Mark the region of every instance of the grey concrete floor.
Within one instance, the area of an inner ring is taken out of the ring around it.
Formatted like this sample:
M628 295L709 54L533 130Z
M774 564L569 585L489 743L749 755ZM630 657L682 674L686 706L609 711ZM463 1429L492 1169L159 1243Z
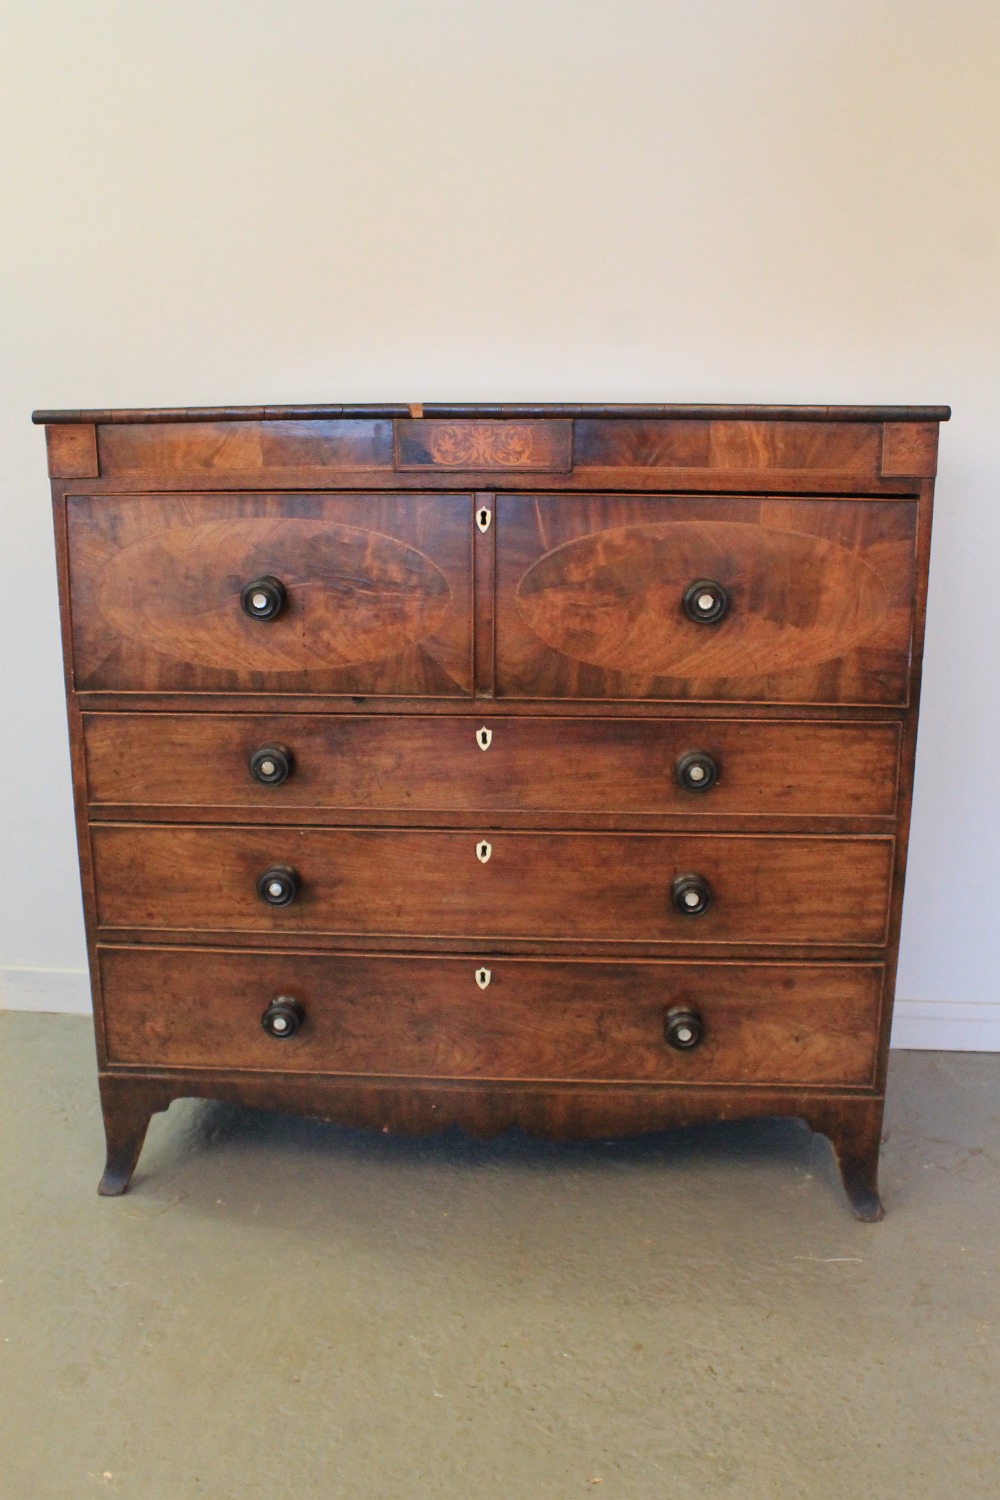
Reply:
M135 1500L442 1500L737 1497L741 1500L907 1499L1000 1496L1000 1437L995 1384L1000 1374L1000 1055L894 1054L882 1175L888 1218L876 1227L855 1223L842 1197L827 1143L792 1121L716 1127L615 1143L552 1147L512 1135L491 1143L388 1138L230 1107L182 1101L155 1118L131 1193L114 1201L95 1197L102 1152L89 1022L80 1018L0 1014L0 1496L5 1500L125 1496Z

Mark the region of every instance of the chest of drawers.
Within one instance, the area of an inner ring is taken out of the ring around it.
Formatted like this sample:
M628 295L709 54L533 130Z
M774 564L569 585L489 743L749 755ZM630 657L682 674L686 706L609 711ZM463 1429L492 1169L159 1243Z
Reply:
M880 1217L877 1171L909 816L937 432L948 408L379 407L43 412L54 506L78 828L107 1152L101 1193L126 1190L152 1113L185 1095L233 1100L387 1130L525 1128L553 1138L635 1132L698 1121L791 1114L830 1137L858 1217Z

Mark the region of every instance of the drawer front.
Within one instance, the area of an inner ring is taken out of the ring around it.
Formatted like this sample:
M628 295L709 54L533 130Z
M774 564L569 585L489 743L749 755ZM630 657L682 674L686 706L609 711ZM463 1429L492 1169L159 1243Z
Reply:
M642 719L358 717L317 715L97 714L84 716L89 798L96 805L199 806L263 810L277 818L322 808L417 813L424 811L720 815L892 816L895 810L900 728L894 724L861 724ZM284 760L264 760L272 776L290 768L284 781L261 784L250 772L251 759L270 745L288 753ZM711 758L711 766L684 760L697 751ZM678 778L694 774L690 787Z
M532 938L574 941L881 944L885 941L893 846L892 838L491 832L487 829L460 831L102 825L91 828L99 921L103 928L488 938ZM300 888L288 905L270 906L257 894L257 882L272 867L294 871ZM697 914L674 909L674 881L690 873L702 877L712 896L707 909Z
M915 502L768 498L504 495L496 501L496 679L498 695L511 698L668 699L903 705L907 699L915 568ZM685 593L698 580L721 586L722 593L696 589L685 611Z
M336 694L468 696L472 689L472 501L469 495L179 495L74 497L67 502L75 686L82 690L317 692ZM244 590L261 579L278 580L278 594L250 590L244 607Z
M873 1082L883 978L881 966L571 961L241 953L201 950L102 948L100 962L107 1049L112 1063L483 1080L503 1079L869 1086ZM277 1039L262 1028L263 1011L280 996L302 1008L300 1029ZM692 1013L703 1030L698 1045L679 1051L665 1040L670 1011Z

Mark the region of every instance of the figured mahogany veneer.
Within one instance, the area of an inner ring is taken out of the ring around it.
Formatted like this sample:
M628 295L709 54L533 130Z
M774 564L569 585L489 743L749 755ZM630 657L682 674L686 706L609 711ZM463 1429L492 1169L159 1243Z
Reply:
M937 433L948 408L387 405L43 413L53 491L78 825L108 1157L101 1192L126 1189L152 1112L185 1095L242 1101L386 1129L526 1129L554 1137L597 1135L772 1113L796 1114L831 1137L855 1213L878 1218L877 1168L910 807Z
M593 496L568 506L560 496L504 496L498 499L496 636L498 697L689 699L811 703L905 703L912 620L917 510L913 502ZM722 581L731 599L726 615L713 629L688 618L678 606L687 584L700 578Z
M466 496L186 496L182 499L130 495L106 499L74 496L67 509L76 688L83 690L136 689L462 695L472 691L472 500ZM287 589L287 602L277 619L251 619L240 607L241 588L261 575L276 576Z

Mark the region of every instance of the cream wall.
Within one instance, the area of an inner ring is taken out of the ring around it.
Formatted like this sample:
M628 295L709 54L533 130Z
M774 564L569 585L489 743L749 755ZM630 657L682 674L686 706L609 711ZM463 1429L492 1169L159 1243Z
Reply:
M304 3L7 0L0 8L0 278L2 681L0 972L3 1004L70 1008L84 1004L83 952L61 691L55 590L42 435L28 424L31 407L382 400L495 399L953 403L956 417L943 431L921 738L899 991L904 1000L897 1042L1000 1046L998 932L1000 788L996 779L1000 501L1000 7L995 0L410 0Z

